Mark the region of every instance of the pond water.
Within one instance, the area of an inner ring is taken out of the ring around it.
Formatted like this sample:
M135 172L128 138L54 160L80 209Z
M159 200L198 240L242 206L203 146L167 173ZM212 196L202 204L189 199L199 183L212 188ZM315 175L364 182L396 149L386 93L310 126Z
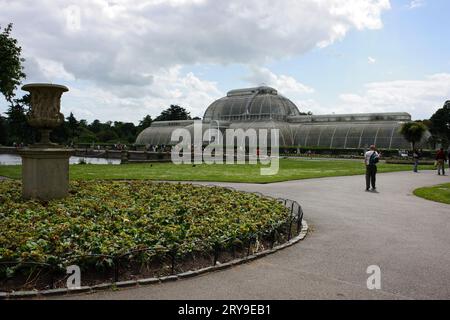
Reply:
M74 156L70 158L70 164L78 164L82 158L83 159L84 159L87 164L113 164L115 165L120 164L120 159L116 159L94 158L90 158ZM21 158L19 155L7 154L0 154L0 165L21 165L22 163Z

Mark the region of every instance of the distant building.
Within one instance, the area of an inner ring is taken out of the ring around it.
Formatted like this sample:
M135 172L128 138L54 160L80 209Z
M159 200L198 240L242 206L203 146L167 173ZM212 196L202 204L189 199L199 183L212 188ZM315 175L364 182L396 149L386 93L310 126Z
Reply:
M378 148L393 149L405 149L411 147L399 132L400 126L405 122L411 121L411 115L403 112L389 113L314 115L301 115L296 105L291 101L277 92L274 88L263 86L254 88L233 90L228 92L227 96L215 101L206 109L203 119L204 130L211 128L218 128L223 131L228 128L236 129L241 128L245 130L250 128L259 129L279 129L280 135L280 146L291 147L354 148L366 148L372 144L376 144ZM137 137L136 144L143 145L168 145L175 144L171 140L172 131L178 128L193 129L193 119L184 121L170 121L154 122ZM421 145L425 147L425 141L430 136L428 132Z

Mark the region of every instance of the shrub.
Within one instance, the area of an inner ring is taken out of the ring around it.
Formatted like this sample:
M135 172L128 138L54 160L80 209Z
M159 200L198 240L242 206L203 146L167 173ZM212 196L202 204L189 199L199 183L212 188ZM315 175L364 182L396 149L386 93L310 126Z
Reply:
M250 194L217 187L202 187L189 184L171 183L158 183L143 181L122 182L116 181L80 181L70 182L70 196L62 200L54 200L49 202L27 201L21 199L21 184L16 181L3 181L0 185L0 261L38 262L59 265L75 257L90 255L114 255L145 247L154 248L154 252L166 252L176 247L179 254L185 254L200 248L210 249L218 242L228 239L244 239L254 233L273 230L285 222L289 214L287 209L278 201ZM73 261L81 266L84 261Z

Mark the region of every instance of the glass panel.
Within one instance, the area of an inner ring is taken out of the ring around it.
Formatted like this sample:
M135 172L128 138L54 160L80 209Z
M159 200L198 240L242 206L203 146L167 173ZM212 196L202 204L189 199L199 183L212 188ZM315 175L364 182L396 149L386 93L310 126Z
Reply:
M310 146L313 147L318 146L318 144L321 132L323 128L323 126L320 126L312 125L309 133L308 140L306 144L306 146Z
M348 130L350 129L350 127L346 125L338 125L336 128L336 130L333 138L332 145L333 148L343 148L344 146Z
M248 98L244 98L236 97L234 99L233 97L234 102L233 104L230 108L230 115L234 116L243 115L245 111L246 103L247 105ZM227 104L224 108L228 108Z
M365 127L362 125L352 125L348 131L348 133L345 145L346 148L358 148L362 131Z
M318 144L318 146L323 147L329 148L331 144L331 140L335 130L336 126L323 126L322 129L319 139Z
M363 132L361 140L360 148L369 148L370 146L371 145L375 143L375 138L377 133L378 127L379 126L373 125L366 125Z
M295 136L295 144L298 146L306 146L308 142L309 138L309 134L311 129L311 126L305 125L301 125L297 130Z
M256 118L259 118L260 115L265 106L267 106L267 102L268 102L265 98L265 96L258 96L254 98L250 106L249 110L250 114L257 116Z
M376 146L379 148L389 148L392 132L396 129L396 125L388 124L384 124L379 127L378 134L376 140Z

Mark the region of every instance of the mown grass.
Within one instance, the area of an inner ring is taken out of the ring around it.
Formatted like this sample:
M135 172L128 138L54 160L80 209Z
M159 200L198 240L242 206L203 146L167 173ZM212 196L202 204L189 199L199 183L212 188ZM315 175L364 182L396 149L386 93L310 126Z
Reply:
M359 161L337 160L289 159L281 159L279 172L275 175L269 176L264 176L260 174L261 165L209 165L205 164L197 165L177 165L168 163L113 165L70 165L70 178L76 180L110 179L151 180L182 181L205 181L228 182L266 183L315 178L365 174L364 164ZM380 173L412 170L412 165L392 164L379 163L378 167ZM21 166L0 166L0 175L18 180L21 176ZM432 169L432 166L421 166L421 170Z
M425 187L414 190L414 194L419 197L429 200L437 202L445 203L446 204L450 204L450 183L446 183L448 184L443 184L435 186L429 187Z

